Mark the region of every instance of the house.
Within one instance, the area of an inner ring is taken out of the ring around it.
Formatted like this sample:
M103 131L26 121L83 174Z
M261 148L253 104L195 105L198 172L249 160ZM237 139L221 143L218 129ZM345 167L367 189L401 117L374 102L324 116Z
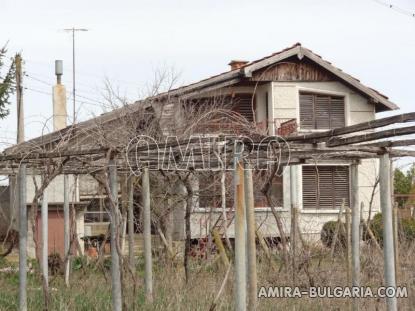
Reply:
M230 70L195 83L172 90L115 110L90 120L63 129L6 149L5 154L35 150L57 150L64 137L68 147L72 144L87 148L101 145L94 135L98 129L107 131L104 139L116 141L129 137L131 133L124 133L118 122L139 118L143 122L149 118L155 118L163 136L174 135L181 129L186 105L202 105L212 99L220 98L231 103L229 109L238 113L264 133L285 136L295 133L309 133L351 125L375 119L378 112L399 109L386 96L364 85L360 81L345 73L299 43L291 47L252 62L237 60L230 61ZM339 161L322 157L295 166L294 174L282 168L271 186L276 209L282 218L285 232L289 235L291 199L296 200L300 213L300 231L313 241L319 239L322 226L327 221L336 219L343 200L347 206L350 200L350 161L346 159ZM102 190L92 177L85 175L70 175L71 192L70 196L73 204L79 206L76 218L78 238L92 234L105 223L106 215ZM193 200L191 220L191 234L193 239L205 238L209 233L211 227L221 223L222 211L214 201L216 190L209 187L219 176L200 176L191 182L198 197ZM379 210L379 195L375 187L378 168L377 159L363 159L358 167L360 200L364 203L363 215L367 216L370 207L373 215ZM256 189L255 209L258 227L265 237L279 237L279 232L267 202ZM184 240L184 202L172 208L168 221L171 239ZM62 176L58 176L48 187L48 191L54 196L52 201L58 212L63 200ZM228 237L232 238L234 234L232 216L232 199L227 207L229 222L224 225ZM213 134L227 129L224 123L217 127L203 128L205 135L211 130ZM32 202L34 183L29 177L27 203ZM180 185L171 190L178 194L186 191ZM13 195L13 178L11 173L9 190ZM138 132L147 125L139 124L134 127ZM296 191L290 191L291 185L295 185Z

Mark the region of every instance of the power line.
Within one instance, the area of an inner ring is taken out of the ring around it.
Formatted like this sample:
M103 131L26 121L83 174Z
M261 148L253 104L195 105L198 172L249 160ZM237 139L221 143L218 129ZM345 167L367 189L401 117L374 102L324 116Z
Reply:
M83 95L75 94L75 97L77 97L85 99L90 101L95 102L102 105L104 105L106 104L102 102L88 97ZM30 75L26 74L24 75L29 78L44 84L49 86L53 86L52 84L41 79L39 79ZM67 94L74 96L68 91L66 91Z
M49 96L52 96L52 93L50 92L45 91L37 89L31 88L33 87L24 86L24 89L27 90L41 94ZM78 100L74 100L78 103L82 103L84 104L93 105L99 107L103 107L101 106L106 104L91 99L87 99L94 102L89 102ZM78 95L76 95L76 97L81 97ZM69 98L70 97L67 97L67 101ZM86 99L85 96L84 98Z
M402 14L415 18L415 12L410 12L412 11L407 10L395 5L378 0L371 0L381 5L391 9Z

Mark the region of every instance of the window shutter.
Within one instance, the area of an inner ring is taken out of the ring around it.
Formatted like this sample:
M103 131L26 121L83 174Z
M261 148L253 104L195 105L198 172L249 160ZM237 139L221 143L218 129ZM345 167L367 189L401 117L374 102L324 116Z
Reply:
M234 110L239 113L248 120L248 121L253 122L252 100L252 95L250 94L240 94L242 95L237 95L237 96L234 100L235 104L234 106ZM255 101L254 104L254 110L255 108Z
M331 107L330 116L331 124L330 128L334 128L343 127L345 126L345 108L344 97L331 97Z
M305 129L313 129L314 127L314 120L313 116L314 114L313 95L311 94L300 94L300 128Z
M305 129L331 129L345 126L345 114L344 97L326 95L305 93L300 93L300 128Z
M326 129L330 128L330 97L328 96L315 95L315 129Z
M343 198L345 199L346 206L350 206L349 203L349 167L341 166L337 166L339 167L335 167L335 169L333 173L334 184L335 190L335 208L340 208Z
M303 208L310 208L314 209L317 208L317 203L316 205L317 199L316 200L317 193L317 187L316 189L317 181L315 167L309 166L303 166L302 170L303 202Z
M340 208L343 198L346 200L346 205L349 206L349 167L345 166L303 166L302 170L303 174L303 208L314 208L331 209Z
M334 184L332 171L332 167L322 166L317 166L317 170L318 184L320 191L319 198L320 196L320 201L318 205L319 208L328 209L334 208Z

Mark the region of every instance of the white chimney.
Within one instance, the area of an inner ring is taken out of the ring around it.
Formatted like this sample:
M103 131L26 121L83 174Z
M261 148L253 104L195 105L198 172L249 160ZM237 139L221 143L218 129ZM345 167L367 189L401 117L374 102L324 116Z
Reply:
M63 73L63 64L62 60L55 60L55 73L57 77L57 84L53 88L53 127L54 131L56 131L65 128L67 125L67 118L66 95L66 90L65 86L61 84L61 77Z

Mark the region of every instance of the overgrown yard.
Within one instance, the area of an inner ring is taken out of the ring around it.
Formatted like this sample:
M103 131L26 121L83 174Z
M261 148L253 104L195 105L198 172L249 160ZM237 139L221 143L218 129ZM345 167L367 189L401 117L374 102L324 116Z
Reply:
M206 260L191 259L190 279L186 285L181 259L174 264L160 256L156 261L154 267L154 301L151 305L145 303L143 283L143 259L139 257L137 283L134 282L128 269L123 272L123 292L126 310L209 310L227 271L220 261ZM62 276L53 276L50 280L50 310L111 310L111 296L109 262L105 261L99 265L94 262L87 263L83 257L74 259L70 283L70 287L66 288ZM304 289L314 286L345 286L347 282L347 270L342 252L338 253L333 262L328 250L315 247L302 251L298 258L299 271L296 285ZM346 310L350 300L334 298L304 298L259 298L257 310ZM415 303L414 288L415 282L414 243L400 246L400 266L397 277L399 286L406 286L408 290L408 298L398 298L399 310L411 310ZM284 265L276 255L271 262L262 254L258 255L258 288L272 286L292 286L292 270ZM362 285L376 288L382 285L383 271L383 259L377 249L364 245L362 249L361 263L362 267ZM16 271L8 272L4 269L10 267L15 268L17 264L2 260L0 279L0 310L17 310L18 275ZM44 302L40 275L35 263L32 263L33 268L28 275L28 302L29 310L42 310ZM233 270L231 269L227 283L218 301L217 309L222 310L233 309ZM384 299L359 299L361 310L385 310Z

